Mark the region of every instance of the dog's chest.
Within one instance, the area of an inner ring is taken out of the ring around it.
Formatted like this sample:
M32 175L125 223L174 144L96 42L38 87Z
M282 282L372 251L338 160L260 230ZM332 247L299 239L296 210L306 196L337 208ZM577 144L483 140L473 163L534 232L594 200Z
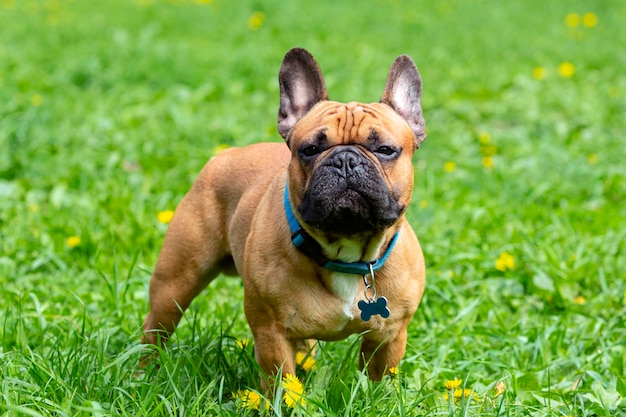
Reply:
M352 274L346 274L334 272L329 277L328 285L331 292L343 301L343 312L347 319L349 320L353 318L353 314L352 309L356 301L357 294L360 287L361 278L359 276Z
M336 340L342 339L352 334L368 330L380 329L381 321L374 319L364 323L361 319L357 304L359 300L363 299L363 290L362 277L358 275L332 272L323 277L325 291L320 288L312 292L302 292L296 302L292 304L295 308L288 317L287 325L288 333L291 337L299 339Z

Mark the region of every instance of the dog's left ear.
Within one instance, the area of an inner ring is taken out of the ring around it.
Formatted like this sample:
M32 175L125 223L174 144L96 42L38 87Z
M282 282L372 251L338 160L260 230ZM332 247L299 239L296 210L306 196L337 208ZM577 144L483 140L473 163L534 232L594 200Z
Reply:
M310 53L303 48L293 48L285 56L279 72L280 96L280 104L278 116L278 130L282 137L286 139L289 133L298 120L304 116L317 102L328 99L325 83L320 68Z
M389 105L408 122L415 136L415 141L416 149L426 139L425 124L422 113L421 103L422 87L422 81L418 70L412 59L407 55L403 55L396 58L391 67L382 97L381 102Z

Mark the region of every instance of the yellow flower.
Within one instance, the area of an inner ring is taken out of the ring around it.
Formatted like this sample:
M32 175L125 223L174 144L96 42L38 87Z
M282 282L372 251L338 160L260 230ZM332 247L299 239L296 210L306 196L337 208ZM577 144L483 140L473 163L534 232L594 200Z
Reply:
M472 389L468 388L463 389L461 388L457 388L452 392L454 400L457 404L464 398L467 400L479 401L481 397L474 393ZM449 397L448 393L443 393L442 396L444 400L448 401Z
M212 0L195 0L195 3L201 5L207 5L212 3L214 1Z
M229 148L230 146L226 144L218 144L220 145L216 145L213 149L213 155L217 155L222 152Z
M494 164L493 158L489 156L486 156L482 158L482 163L483 167L488 169L493 168Z
M263 12L257 11L252 14L248 20L247 25L250 30L255 31L259 29L261 27L265 20L265 15Z
M81 238L78 236L70 236L72 237L67 238L66 243L69 248L74 248L78 246L81 242Z
M575 73L575 69L574 65L570 62L564 62L559 65L558 70L560 76L564 78L568 78L572 77Z
M565 18L565 22L568 27L572 28L577 27L580 23L580 16L576 13L568 13Z
M257 392L247 389L242 391L239 391L233 394L233 398L241 401L241 406L242 408L259 410L262 402L264 402L266 411L268 410L270 405L268 401L263 401L263 397Z
M291 374L286 374L282 381L282 385L284 392L284 400L286 404L290 408L295 408L296 404L305 405L305 400L303 396L304 392L304 386L297 377Z
M578 296L574 298L573 303L578 305L582 305L586 304L587 301L585 297L581 295L578 295Z
M316 362L315 358L303 352L297 352L296 355L296 362L303 370L307 372L309 371L315 366Z
M598 22L598 18L596 14L592 12L587 12L589 13L585 13L582 17L582 22L585 27L591 28L596 26Z
M587 160L589 164L593 165L598 163L598 155L596 154L590 154L589 156L588 154Z
M36 107L37 107L41 106L43 102L43 98L42 96L38 94L33 94L35 95L31 96L31 104Z
M246 349L249 344L249 340L247 339L241 339L236 341L236 345L241 349Z
M419 201L419 208L426 208L428 205L428 201L424 199L423 199Z
M449 390L449 391L460 387L462 383L462 380L458 379L452 379L454 380L449 380L445 381L444 385L447 390Z
M542 80L546 78L547 72L545 68L543 67L537 67L533 69L532 76L537 80Z
M512 255L505 251L498 256L498 257L495 263L495 268L500 271L504 272L508 269L514 269L515 265L515 259Z
M485 131L483 131L479 133L478 138L481 145L486 145L490 143L491 139L491 137L489 133Z
M172 220L174 214L174 210L165 210L158 213L157 216L158 221L163 224L169 224Z
M448 162L445 162L443 167L445 172L451 173L452 172L456 170L456 163L451 161L446 161Z
M389 370L389 374L394 377L397 377L399 373L399 371L398 367L391 367Z
M499 381L495 384L494 389L496 392L493 398L496 398L503 394L507 388L505 383L501 381Z

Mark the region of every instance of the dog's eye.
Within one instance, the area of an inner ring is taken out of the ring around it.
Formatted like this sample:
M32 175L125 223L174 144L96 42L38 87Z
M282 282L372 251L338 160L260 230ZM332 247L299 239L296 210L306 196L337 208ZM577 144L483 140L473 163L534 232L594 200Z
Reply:
M397 151L393 148L389 146L384 145L377 148L375 152L386 156L390 156L395 154L396 152Z
M310 145L305 147L300 151L303 156L308 157L312 157L320 153L320 149L318 146L314 145Z

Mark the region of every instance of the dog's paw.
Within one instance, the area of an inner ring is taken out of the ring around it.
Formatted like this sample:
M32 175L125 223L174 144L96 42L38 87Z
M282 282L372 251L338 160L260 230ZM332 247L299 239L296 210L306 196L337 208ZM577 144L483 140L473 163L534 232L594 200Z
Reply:
M358 307L361 311L361 319L364 321L369 321L372 316L379 315L383 318L388 318L390 315L390 311L387 305L387 300L384 296L380 296L374 301L368 301L362 300L358 302Z

